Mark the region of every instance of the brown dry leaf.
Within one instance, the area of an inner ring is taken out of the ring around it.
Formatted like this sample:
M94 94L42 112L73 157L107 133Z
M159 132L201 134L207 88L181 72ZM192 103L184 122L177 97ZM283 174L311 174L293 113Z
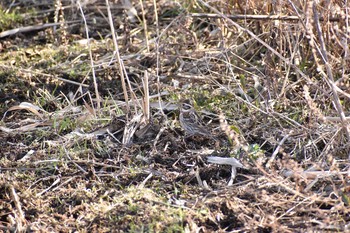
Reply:
M13 129L7 127L1 126L0 125L0 130L6 133L15 133L31 131L35 130L38 126L47 126L52 125L52 122L37 122L30 124L21 126L17 128L13 128Z
M43 115L38 111L46 112L43 109L37 106L27 102L23 102L18 105L10 107L5 113L4 116L5 118L6 113L10 111L19 110L27 110L33 113L39 117L41 119L43 119Z

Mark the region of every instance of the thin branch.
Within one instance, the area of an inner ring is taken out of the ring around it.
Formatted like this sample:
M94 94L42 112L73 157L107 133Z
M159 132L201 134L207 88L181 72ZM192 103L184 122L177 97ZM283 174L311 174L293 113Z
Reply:
M278 15L226 15L220 14L200 13L193 13L189 16L196 18L227 18L233 20L272 20L293 21L297 21L302 19L298 16ZM331 22L344 20L343 18L337 17L331 17L333 18L328 18L327 21L331 21ZM327 19L323 19L321 16L320 21L324 21Z
M33 25L7 30L0 33L0 38L4 38L5 37L10 36L21 33L25 33L42 30L50 27L59 26L62 24L60 23L47 23L45 24ZM79 20L76 20L74 21L65 22L68 24L69 23L77 23L81 21Z
M84 21L86 35L87 39L87 43L89 51L90 60L92 72L93 81L94 85L95 93L97 101L97 107L98 111L100 109L101 101L98 89L97 79L95 73L94 62L92 54L91 44L90 43L89 32L86 18L85 17L82 7L79 0L77 2L83 19ZM96 112L94 112L95 114L96 116ZM94 107L93 104L92 106Z
M116 38L116 33L114 27L111 10L110 7L109 2L110 1L106 0L106 4L107 8L109 23L111 30L114 46L114 53L116 54L118 62L120 74L120 78L121 80L124 97L126 105L126 112L129 113L129 99L128 95L127 88L124 77L124 72L122 60L120 56L117 39ZM128 118L128 114L126 114L127 119Z
M320 27L318 13L315 2L313 2L312 9L313 9L314 19L316 30L317 32L320 45L319 52L326 69L327 73L327 75L322 72L320 72L325 80L330 86L332 90L333 98L334 103L340 117L342 126L346 134L348 139L350 139L350 134L347 126L346 117L341 104L339 96L337 92L336 85L334 81L332 69L329 63L325 44L323 37L321 26Z

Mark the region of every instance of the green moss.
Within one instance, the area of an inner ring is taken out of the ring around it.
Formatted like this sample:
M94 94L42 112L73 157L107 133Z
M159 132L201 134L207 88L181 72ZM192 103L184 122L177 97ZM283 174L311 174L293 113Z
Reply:
M0 31L3 31L11 29L17 27L13 25L15 25L23 20L23 17L19 14L14 11L14 12L7 13L0 7Z

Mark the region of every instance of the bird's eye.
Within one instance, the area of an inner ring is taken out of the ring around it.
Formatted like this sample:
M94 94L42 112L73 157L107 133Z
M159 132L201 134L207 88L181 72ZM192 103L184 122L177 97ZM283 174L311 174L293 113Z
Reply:
M191 106L189 104L183 103L183 107L186 111L187 110L191 109Z

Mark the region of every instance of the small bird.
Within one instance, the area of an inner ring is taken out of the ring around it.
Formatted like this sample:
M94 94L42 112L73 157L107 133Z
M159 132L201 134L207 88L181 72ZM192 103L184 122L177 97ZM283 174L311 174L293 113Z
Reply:
M191 105L189 100L184 100L181 105L179 118L180 124L183 129L188 136L192 136L197 135L211 137L211 135L209 131L205 129L202 123L200 118L193 107Z

